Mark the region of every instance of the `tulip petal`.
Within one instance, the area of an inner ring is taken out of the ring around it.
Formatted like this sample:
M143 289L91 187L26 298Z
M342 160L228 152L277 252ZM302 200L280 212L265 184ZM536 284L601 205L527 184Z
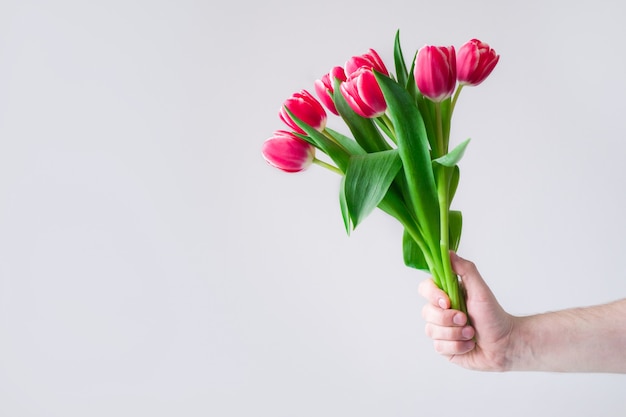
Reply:
M305 133L303 129L296 123L292 119L285 110L286 109L293 113L301 120L308 125L321 132L325 128L327 116L323 107L307 90L302 90L294 94L288 99L284 103L279 112L280 119L292 129L301 134Z
M354 111L352 106L347 101L344 95L341 91L341 87L335 87L334 101L340 115L348 127L357 142L362 148L368 152L374 152L392 149L391 148L375 125L372 119L361 117Z
M454 47L436 47L427 45L418 51L415 63L415 80L418 88L424 96L435 102L441 102L453 94L456 83L456 60Z
M265 160L271 165L286 172L296 172L303 171L311 165L315 154L315 148L310 144L289 132L283 131L277 131L273 136L265 141L262 148L262 153Z
M364 106L368 108L368 117L377 117L383 115L386 109L386 103L383 95L372 71L365 72L355 80L358 94Z
M461 84L475 86L483 82L493 70L499 59L499 55L487 44L476 39L472 39L466 43L460 48L457 56L458 80Z

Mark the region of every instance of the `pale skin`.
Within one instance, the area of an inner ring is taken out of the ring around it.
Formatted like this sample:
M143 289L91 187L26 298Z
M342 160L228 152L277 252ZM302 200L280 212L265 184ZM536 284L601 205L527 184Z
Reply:
M626 298L605 304L575 308L526 316L513 316L502 308L473 263L452 253L451 258L453 269L459 276L467 294L467 307L471 325L464 313L450 309L450 301L444 292L437 287L431 278L420 283L419 292L428 301L423 309L423 316L426 322L425 332L433 341L435 350L453 363L468 369L486 371L525 371L626 373Z

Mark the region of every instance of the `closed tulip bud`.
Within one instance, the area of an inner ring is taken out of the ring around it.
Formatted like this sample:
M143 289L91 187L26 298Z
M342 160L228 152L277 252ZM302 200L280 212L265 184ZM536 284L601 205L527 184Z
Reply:
M346 63L344 67L346 75L348 76L356 71L362 67L373 69L385 75L390 75L385 65L380 57L376 51L371 48L368 53L359 56L355 56L350 59Z
M440 102L446 99L452 95L454 91L456 83L456 63L455 50L453 46L445 47L425 46L418 51L415 64L415 80L420 93L434 102Z
M326 125L327 117L326 113L322 105L306 90L301 91L293 94L290 98L286 100L279 112L280 119L295 131L302 134L306 134L304 130L299 127L290 116L285 107L299 119L316 130L323 131Z
M262 149L262 153L265 160L271 165L283 171L292 173L302 171L309 167L313 161L315 156L315 149L312 145L296 136L291 132L279 130L264 142Z
M460 84L465 85L475 86L483 82L492 71L496 65L499 59L499 55L487 44L476 39L472 39L465 44L459 49L456 60L457 64L457 78Z
M330 72L326 74L320 79L315 81L315 90L319 99L327 109L336 115L338 115L332 96L334 92L334 86L335 78L345 82L346 78L343 67L337 66L332 68Z
M354 112L363 117L370 118L378 117L385 113L387 105L379 85L371 68L361 67L349 76L346 81L340 85L340 90L343 96Z

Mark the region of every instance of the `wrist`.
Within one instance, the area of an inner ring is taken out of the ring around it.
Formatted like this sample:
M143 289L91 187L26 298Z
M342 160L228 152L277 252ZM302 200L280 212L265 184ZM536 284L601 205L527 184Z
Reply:
M537 344L537 340L540 336L535 322L536 316L521 316L523 317L511 316L512 323L505 363L505 371L523 371L536 370L538 363L537 353L535 347Z

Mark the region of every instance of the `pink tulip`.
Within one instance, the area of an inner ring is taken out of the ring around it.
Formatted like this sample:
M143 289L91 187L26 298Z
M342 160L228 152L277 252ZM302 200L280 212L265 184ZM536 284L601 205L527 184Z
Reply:
M422 95L435 102L440 102L451 96L454 91L456 83L456 65L455 50L453 46L445 47L425 46L418 51L415 64L415 80L418 88Z
M312 145L296 136L291 132L279 130L264 142L262 149L262 153L265 160L271 165L286 172L298 172L304 170L310 166L313 161L315 154L315 149Z
M302 134L306 134L291 118L285 107L299 119L316 130L323 131L326 125L327 117L325 110L319 102L306 90L301 91L293 94L290 98L286 100L279 112L280 119L295 131Z
M465 85L475 86L483 82L492 71L496 65L499 59L499 55L487 44L476 39L472 39L463 45L459 50L457 56L457 78L460 84Z
M345 82L341 83L340 88L341 93L355 113L363 117L370 118L378 117L385 113L387 106L382 92L371 68L361 67L349 76Z
M380 57L376 51L370 48L368 53L358 56L354 56L349 60L346 63L344 67L346 75L348 76L353 73L360 68L363 67L374 69L379 72L385 75L390 75L385 65Z
M336 115L338 115L332 96L334 92L334 86L335 78L345 82L346 78L343 67L337 66L332 68L330 72L326 74L320 79L315 81L315 90L318 97L327 109Z

